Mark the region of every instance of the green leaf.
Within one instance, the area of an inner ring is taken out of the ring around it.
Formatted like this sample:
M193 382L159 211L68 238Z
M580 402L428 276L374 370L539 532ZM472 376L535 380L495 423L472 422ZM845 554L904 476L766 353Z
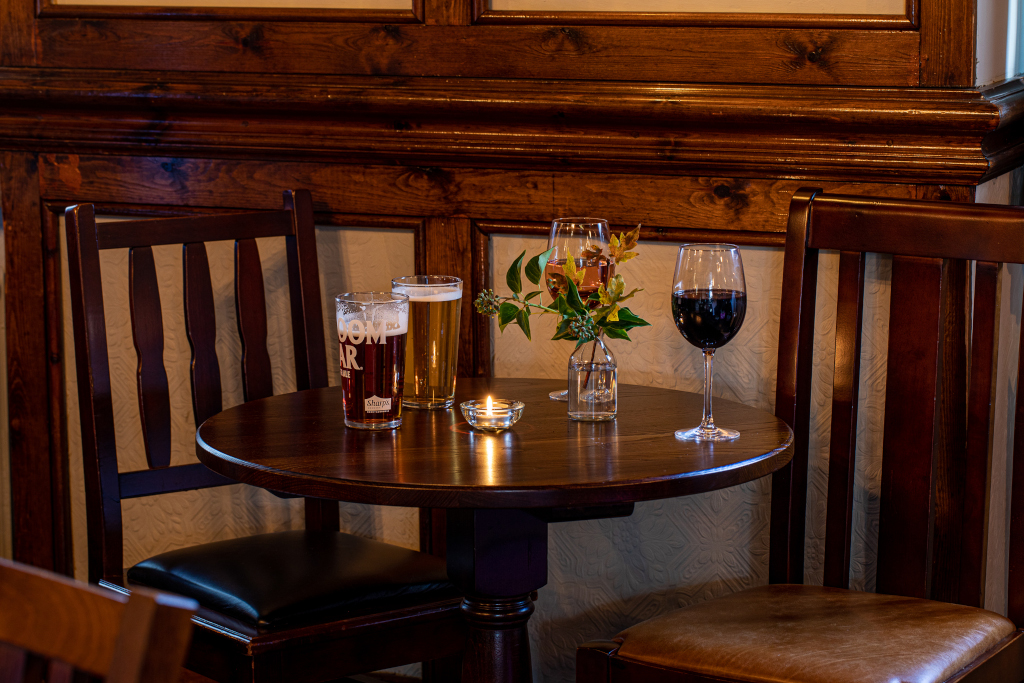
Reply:
M522 291L522 285L521 272L522 262L526 252L524 250L508 269L506 276L506 281L511 291L517 294Z
M525 295L525 301L529 301L534 298L542 294L543 293L539 290L528 293L528 294Z
M569 329L570 319L563 319L559 324L553 337L552 340L575 339Z
M617 313L617 320L610 320L608 315L597 324L606 330L616 329L614 330L624 331L643 326L648 326L651 324L632 313L628 308L620 308Z
M611 327L606 327L604 328L606 336L617 339L623 339L629 341L631 341L628 335L625 330L615 328Z
M514 320L516 319L520 309L512 303L505 302L499 307L498 319L500 330L503 332L506 326Z
M515 319L516 324L523 330L528 339L532 341L529 322L530 312L528 308L520 310Z
M544 270L554 249L553 247L531 259L527 264L525 270L526 277L535 285L539 285Z
M634 326L649 326L650 323L634 314L630 309L624 307L620 308L618 316L619 322L625 322L630 323Z
M567 285L566 301L573 310L579 313L585 313L588 309L581 299L575 283L569 278Z
M553 303L552 307L556 309L563 318L568 317L573 317L576 315L576 311L571 308L566 300L564 295L560 293Z

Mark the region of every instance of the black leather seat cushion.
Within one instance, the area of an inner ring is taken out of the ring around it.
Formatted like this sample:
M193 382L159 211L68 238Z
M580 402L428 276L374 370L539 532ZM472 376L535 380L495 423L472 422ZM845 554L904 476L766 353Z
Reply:
M192 597L202 606L264 630L402 607L458 596L458 592L447 578L445 562L437 557L349 534L333 532L287 531L210 543L164 553L139 563L128 571L129 582Z

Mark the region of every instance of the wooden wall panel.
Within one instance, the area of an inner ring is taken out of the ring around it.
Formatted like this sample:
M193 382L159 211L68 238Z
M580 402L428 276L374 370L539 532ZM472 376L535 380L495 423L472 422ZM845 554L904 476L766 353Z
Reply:
M273 188L306 187L313 193L316 211L417 216L461 216L479 219L548 222L555 215L594 213L607 217L614 226L630 227L642 222L647 227L668 226L707 230L784 232L789 202L794 191L809 181L789 180L683 177L593 173L548 173L494 169L436 168L369 166L337 166L312 163L266 163L225 160L59 155L42 155L40 163L40 180L43 196L50 201L84 201L124 203L272 208ZM841 182L819 183L826 191L887 196L914 196L915 186Z
M52 363L60 368L60 359L49 356L48 314L60 292L47 289L46 283L53 284L53 272L47 273L44 238L44 227L52 227L40 200L36 158L33 154L0 153L0 187L3 199L2 210L6 255L6 304L11 486L13 552L16 559L58 572L70 570L66 498L66 453L62 451L61 425L50 423L54 415L61 415L63 407L60 394L51 397Z
M635 81L784 83L788 84L910 86L918 84L918 37L914 31L891 31L689 27L434 26L287 22L272 23L191 21L186 32L179 23L121 19L101 20L48 19L39 21L39 66L61 68L122 69L125 55L132 55L132 68L247 73L310 73L501 78L562 78Z

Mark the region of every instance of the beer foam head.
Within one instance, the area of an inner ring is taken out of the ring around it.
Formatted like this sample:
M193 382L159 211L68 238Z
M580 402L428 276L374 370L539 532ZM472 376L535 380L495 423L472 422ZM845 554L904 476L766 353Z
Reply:
M392 291L407 295L412 301L423 302L437 302L457 300L462 298L462 279L450 276L410 276L392 279Z
M384 336L390 337L408 333L408 321L409 301L408 297L400 293L374 292L356 292L341 294L336 297L338 330L340 334L353 330L358 334L373 329L384 328ZM352 322L357 323L353 329Z

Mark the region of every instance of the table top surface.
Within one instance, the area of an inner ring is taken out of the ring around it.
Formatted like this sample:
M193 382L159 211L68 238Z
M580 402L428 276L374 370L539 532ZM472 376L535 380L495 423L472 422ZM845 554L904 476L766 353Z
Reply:
M206 466L232 479L276 491L320 498L398 506L453 508L544 508L610 505L679 496L719 489L763 477L789 463L792 432L784 422L764 411L719 398L714 403L716 423L741 431L736 441L715 444L683 442L676 439L673 431L700 423L703 397L694 393L619 384L618 417L610 422L585 423L567 419L566 403L549 400L547 393L564 387L564 381L528 379L459 378L453 409L436 411L403 409L403 424L399 429L377 432L345 428L341 388L335 387L280 395L235 406L208 419L197 431L197 455ZM507 432L493 435L472 430L463 417L457 403L487 396L525 401L523 418Z

